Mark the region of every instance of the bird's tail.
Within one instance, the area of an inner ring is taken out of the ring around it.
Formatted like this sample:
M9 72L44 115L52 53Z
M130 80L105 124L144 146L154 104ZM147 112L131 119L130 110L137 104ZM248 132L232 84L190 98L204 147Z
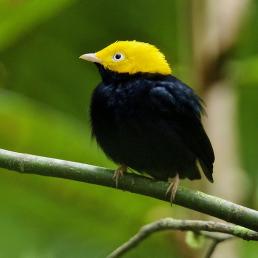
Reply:
M212 183L214 182L212 174L213 172L213 165L211 162L209 167L205 166L207 165L201 160L198 160L202 170L205 175L210 182Z

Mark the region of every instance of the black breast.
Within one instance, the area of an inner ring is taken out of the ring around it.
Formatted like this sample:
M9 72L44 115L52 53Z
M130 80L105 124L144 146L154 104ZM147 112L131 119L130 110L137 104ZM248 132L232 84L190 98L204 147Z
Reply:
M189 87L183 84L174 77L169 76L142 74L130 75L126 74L120 75L107 71L102 72L103 81L94 91L91 104L91 118L92 132L100 146L108 157L118 164L124 164L140 172L146 172L158 179L165 180L169 177L173 177L177 172L181 178L200 179L200 173L196 163L197 159L206 170L205 173L209 180L212 180L212 165L214 160L214 156L212 148L208 138L200 122L200 118L201 106L198 98Z

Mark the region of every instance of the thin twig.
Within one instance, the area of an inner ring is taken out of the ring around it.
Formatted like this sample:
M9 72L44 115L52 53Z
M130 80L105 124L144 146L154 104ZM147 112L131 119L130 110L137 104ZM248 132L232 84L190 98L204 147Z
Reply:
M224 233L216 232L201 231L201 234L207 238L212 239L210 240L215 240L219 242L221 242L227 240L233 239L235 236L233 235ZM252 240L256 241L255 239Z
M213 253L214 253L215 250L219 243L221 243L221 241L215 240L216 239L212 240L212 241L209 247L205 256L205 258L211 258Z
M215 222L211 221L191 220L180 220L169 218L165 218L143 226L132 238L120 246L109 255L108 254L107 258L114 258L121 257L122 255L135 247L150 235L155 232L167 230L194 231L202 234L202 231L208 231L203 233L206 237L213 238L214 242L213 250L210 250L211 254L213 252L217 244L222 241L230 238L233 236L247 240L251 240L258 241L258 232L244 228L239 226L226 223ZM221 236L212 234L206 234L209 232L218 232L223 233L228 235Z
M19 153L0 149L0 167L24 173L63 178L116 188L115 181L112 179L114 171L107 169L86 164L32 155ZM207 214L244 227L258 231L258 211L253 210L233 203L214 196L208 195L201 192L192 190L179 186L173 203ZM128 191L151 197L169 202L169 197L166 197L166 191L169 185L165 182L157 181L141 176L131 174L127 174L120 178L118 187L119 189Z
M210 245L207 250L206 255L205 253L205 258L211 258L216 248L220 243L234 238L234 236L232 235L218 233L206 232L202 232L203 235L205 235L205 237L211 238L212 241Z

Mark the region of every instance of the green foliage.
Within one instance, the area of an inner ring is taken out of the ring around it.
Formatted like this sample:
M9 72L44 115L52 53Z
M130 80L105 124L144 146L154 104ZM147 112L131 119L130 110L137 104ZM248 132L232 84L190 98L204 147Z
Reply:
M197 249L201 249L199 248L203 247L205 241L205 237L203 235L197 234L191 231L187 231L186 236L186 243L192 248Z
M0 50L10 46L14 42L21 36L28 32L36 26L41 23L45 21L66 7L76 0L48 0L42 1L38 0L18 1L0 1L0 36L1 34L0 43Z

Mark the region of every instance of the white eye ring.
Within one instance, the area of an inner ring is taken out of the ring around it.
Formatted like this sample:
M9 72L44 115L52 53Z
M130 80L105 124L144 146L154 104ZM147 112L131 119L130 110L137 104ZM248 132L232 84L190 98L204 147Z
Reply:
M113 60L117 62L123 60L124 59L124 55L123 54L118 52L119 53L115 53L112 58Z

